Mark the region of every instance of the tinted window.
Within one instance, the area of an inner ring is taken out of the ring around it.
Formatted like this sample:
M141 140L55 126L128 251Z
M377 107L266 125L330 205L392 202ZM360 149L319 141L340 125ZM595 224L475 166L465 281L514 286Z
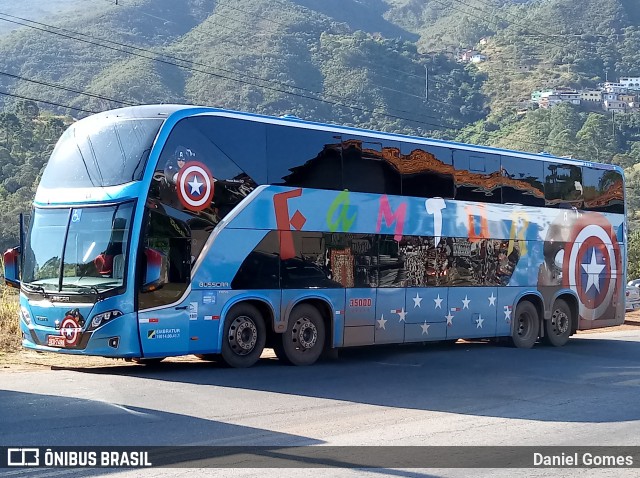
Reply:
M213 138L217 147L221 151L237 165L258 184L267 184L266 137L266 124L244 120L222 117L203 117L198 119L199 128L207 135Z
M167 260L169 282L159 289L149 292L139 294L139 304L141 309L149 308L173 303L181 297L190 281L190 272L192 260L190 245L189 229L186 224L178 219L153 210L147 209L147 224L142 247L153 249L162 253ZM145 270L146 265L142 264L141 270ZM141 256L144 261L144 253Z
M441 284L452 286L472 286L485 285L487 274L487 266L488 240L481 240L473 242L466 238L446 238L446 244L443 248L448 257L446 262L447 268Z
M391 236L384 235L380 236L379 245L379 287L404 287L407 279L407 274L405 268L405 256L404 251L400 249L400 244Z
M344 188L350 191L397 195L401 194L401 182L398 167L400 160L400 151L396 143L373 138L350 136L342 136L343 180Z
M615 213L624 213L624 185L622 175L614 170L601 170L585 167L583 169L584 191L584 206L585 210Z
M487 252L486 257L486 272L485 285L506 286L509 282L520 257L520 241L514 241L510 244L510 240L488 240L486 243Z
M271 231L265 237L247 257L243 262L232 282L232 289L276 289L280 287L280 268L279 239L277 231Z
M326 259L326 239L324 233L316 232L296 231L292 233L296 256L282 261L281 266L282 288L325 288L342 287L341 283L333 279L331 269Z
M421 287L437 285L439 264L435 241L433 237L415 237L405 236L400 243L400 256L404 256L404 265L406 273L406 286L417 286Z
M378 282L378 243L376 235L341 233L326 234L327 256L332 279L338 282L345 287L356 287L361 288L376 287Z
M272 184L323 189L342 190L342 179L341 136L327 132L287 126L273 125L267 125L268 180Z
M402 176L402 195L428 198L428 197L454 198L454 174L452 156L452 151L447 148L415 145L402 143L401 147L402 159L400 169Z
M453 154L453 160L455 171L455 199L460 200L499 203L501 202L501 188L500 157L496 155L472 152L460 150L455 150Z
M530 206L545 206L544 193L544 162L536 160L506 156L501 156L502 192L502 203L515 203Z
M180 121L174 128L169 136L161 154L152 185L151 197L159 198L163 204L185 212L213 225L217 224L226 215L256 187L256 182L234 162L217 144L220 132L213 127L212 118L196 117ZM229 142L225 140L225 149L229 149Z
M564 207L572 207L581 208L583 191L582 171L580 167L566 164L557 164L545 162L545 198L547 206Z

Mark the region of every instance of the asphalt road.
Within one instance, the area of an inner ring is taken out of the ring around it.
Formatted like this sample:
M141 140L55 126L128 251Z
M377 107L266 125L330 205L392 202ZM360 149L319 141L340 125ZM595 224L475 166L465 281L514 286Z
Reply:
M212 362L168 362L156 368L114 362L114 366L0 372L0 446L118 445L263 445L284 446L315 445L423 445L640 446L640 330L631 330L580 335L561 348L538 346L526 351L487 343L459 343L452 346L415 346L372 348L342 351L339 361L322 362L310 367L289 367L267 358L248 370L227 369ZM217 475L222 476L286 476L311 473L315 476L535 476L624 476L625 470L525 469L518 470L460 469L411 470L391 469L357 470L316 469L262 470L242 469L198 470L155 468L151 470L87 470L85 474L115 477ZM3 476L77 476L79 470L36 470L0 472ZM626 470L629 476L637 476L637 470Z

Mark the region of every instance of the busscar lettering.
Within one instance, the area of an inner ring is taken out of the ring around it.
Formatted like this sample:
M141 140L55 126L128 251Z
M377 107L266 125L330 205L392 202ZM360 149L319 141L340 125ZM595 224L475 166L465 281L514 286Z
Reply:
M230 286L229 282L199 282L199 287L204 288L226 288L230 287Z

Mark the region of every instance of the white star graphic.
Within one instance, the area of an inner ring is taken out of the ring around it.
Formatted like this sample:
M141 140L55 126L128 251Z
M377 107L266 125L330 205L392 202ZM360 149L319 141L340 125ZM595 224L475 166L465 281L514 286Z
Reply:
M447 319L447 326L453 326L452 321L454 317L451 313L450 311L447 316L444 317Z
M483 319L480 314L478 319L476 319L477 328L482 328L483 326L484 319Z
M439 293L436 299L433 299L435 303L435 308L440 308L441 310L441 304L443 300L444 299L440 298Z
M512 310L510 308L506 307L505 308L504 312L505 316L505 321L510 323L511 317Z
M197 176L195 175L194 174L192 181L188 183L191 188L191 194L195 194L196 192L199 196L201 193L200 189L203 184L203 183L198 182Z
M585 292L588 292L593 285L599 293L600 291L600 286L599 282L600 274L605 267L605 264L598 264L596 259L595 250L593 248L592 253L591 262L587 264L581 264L581 266L588 276L587 283L585 288Z
M406 315L408 315L408 313L404 311L404 309L403 307L400 311L396 311L396 312L399 316L399 321L405 321L406 323Z
M386 330L385 323L386 325L387 320L384 319L384 315L382 314L380 319L378 320L377 321L379 325L379 328L382 329Z
M489 301L489 305L492 306L492 305L495 306L496 297L494 296L493 291L491 295L488 299Z
M65 336L70 338L73 334L73 329L69 327L65 327L63 331L63 332Z
M430 326L425 320L424 324L420 325L420 326L422 329L422 333L424 336L424 334L428 335L428 330Z
M469 308L469 304L471 300L470 299L469 300L467 295L465 295L465 299L462 300L463 304L463 309L467 309Z
M421 307L421 301L423 300L419 295L419 293L416 293L416 297L414 299L413 297L414 304L414 308L419 307Z

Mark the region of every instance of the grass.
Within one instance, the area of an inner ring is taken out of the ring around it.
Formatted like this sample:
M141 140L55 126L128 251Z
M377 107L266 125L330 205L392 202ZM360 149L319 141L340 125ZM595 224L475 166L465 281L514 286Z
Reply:
M17 350L21 343L21 334L19 326L19 312L18 291L10 288L4 285L0 285L0 354Z

